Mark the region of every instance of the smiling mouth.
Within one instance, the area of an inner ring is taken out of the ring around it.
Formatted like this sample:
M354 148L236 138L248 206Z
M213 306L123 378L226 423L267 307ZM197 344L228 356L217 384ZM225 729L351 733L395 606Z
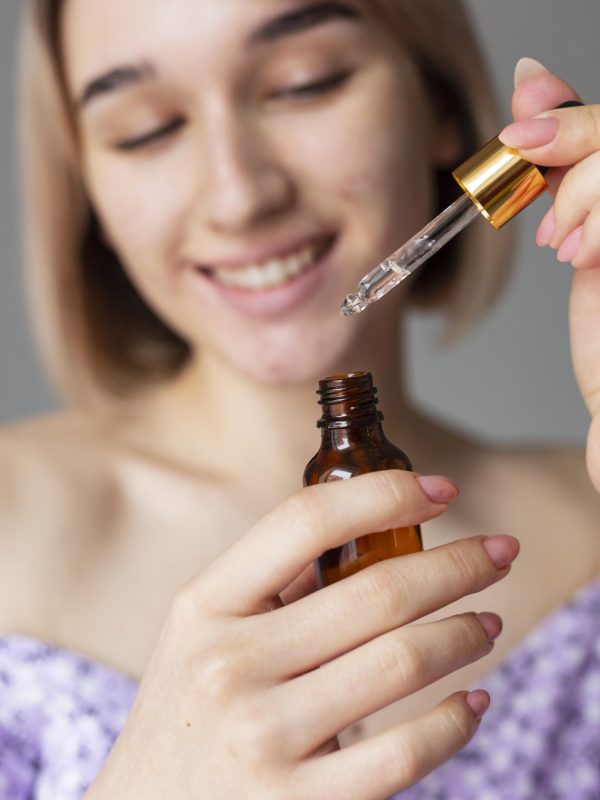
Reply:
M316 239L284 257L272 258L259 263L250 263L245 267L224 265L217 267L197 266L197 271L223 286L250 292L257 292L281 287L291 282L300 275L310 270L332 246L335 237L328 236Z

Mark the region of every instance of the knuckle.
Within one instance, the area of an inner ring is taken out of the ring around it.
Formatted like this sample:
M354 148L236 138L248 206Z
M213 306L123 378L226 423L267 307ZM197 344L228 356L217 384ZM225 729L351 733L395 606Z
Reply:
M385 618L394 621L405 606L410 593L407 576L403 573L396 570L384 561L370 566L359 573L349 587L355 596L351 598L361 606L368 605L372 606L375 599Z
M297 491L287 498L280 508L285 517L291 521L291 525L298 529L302 529L304 535L314 539L317 544L322 544L325 531L325 521L327 517L326 508L321 491L313 491L319 489L323 487L309 487Z
M193 674L193 679L204 700L209 699L217 703L230 702L238 694L247 681L248 667L241 653L238 645L228 642L215 643L196 657L192 666Z
M261 714L248 712L241 715L236 722L236 741L239 748L239 754L248 765L258 766L264 764L266 755L273 753L273 746L275 742L275 737L269 729L264 720L265 715Z
M171 603L170 612L170 618L176 625L181 624L186 626L196 619L200 608L200 602L198 588L195 581L191 580L182 586L176 593Z
M582 177L585 179L587 166L582 162L578 162L570 167L563 177L561 181L559 189L555 199L556 206L555 211L558 219L572 214L571 205L573 197L579 194Z
M484 586L484 573L482 560L480 554L481 547L478 542L474 548L474 542L470 540L465 540L453 543L447 550L447 555L449 562L449 568L453 573L458 574L463 590L465 594L477 591Z
M466 708L455 703L450 703L447 708L445 716L446 724L449 734L453 741L458 744L460 748L464 747L471 739L473 732L473 723L474 717Z
M412 473L405 473L399 470L387 470L373 473L374 485L375 490L378 494L378 500L383 504L390 507L391 510L404 509L414 504L414 499L409 487L408 477Z
M401 684L404 691L411 691L416 684L420 684L427 669L427 661L423 649L410 637L410 633L403 630L391 632L383 641L377 653L378 670L385 680L395 685Z
M592 146L596 147L600 147L600 111L593 107L585 106L583 108L586 114L588 132Z
M488 649L491 645L487 636L481 624L474 613L465 613L455 617L454 622L457 627L456 634L457 639L462 642L471 653L477 653L483 648Z
M239 748L239 756L254 771L265 768L272 771L272 767L282 761L282 755L287 762L289 755L289 725L286 725L286 718L272 697L264 692L248 694L239 704L234 723L236 748Z

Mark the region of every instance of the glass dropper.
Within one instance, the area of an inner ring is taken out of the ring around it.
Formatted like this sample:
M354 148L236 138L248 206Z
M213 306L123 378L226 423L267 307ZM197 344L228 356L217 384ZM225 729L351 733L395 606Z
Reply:
M342 313L346 316L360 313L368 306L381 298L411 274L477 217L481 212L468 195L464 194L424 227L406 243L360 280L355 293L349 294L342 305Z
M481 214L497 230L527 206L548 187L544 175L548 167L539 167L522 158L517 150L505 145L496 136L451 173L463 191L463 195L384 261L361 279L355 292L346 297L341 309L345 317L358 314L371 304L377 301L414 272L435 253ZM583 105L581 101L571 100L558 105L558 109Z

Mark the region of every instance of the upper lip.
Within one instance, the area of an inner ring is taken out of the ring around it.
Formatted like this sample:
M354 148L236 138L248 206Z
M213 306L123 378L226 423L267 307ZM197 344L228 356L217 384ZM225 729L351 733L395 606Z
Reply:
M322 232L303 236L290 240L289 238L284 241L258 244L252 244L227 254L224 253L213 259L200 262L194 261L196 266L207 269L222 268L241 269L253 264L259 264L276 258L285 258L312 243L320 242L329 243L335 236L331 233Z

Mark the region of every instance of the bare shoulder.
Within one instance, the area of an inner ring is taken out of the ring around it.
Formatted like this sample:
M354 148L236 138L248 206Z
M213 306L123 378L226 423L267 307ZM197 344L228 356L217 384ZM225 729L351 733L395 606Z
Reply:
M64 571L83 558L105 503L103 499L110 490L110 482L98 438L84 420L69 412L65 412L18 423L0 428L0 630L35 631L52 629L42 618L44 613L53 614L50 610L64 583Z
M578 511L585 515L594 511L597 516L600 505L600 497L592 484L587 471L584 448L573 446L537 446L516 448L508 447L487 448L482 458L481 464L488 477L510 487L514 493L531 496L535 493L547 508L565 508L572 514Z
M526 542L532 555L539 559L553 556L563 572L569 569L582 574L581 582L600 573L600 537L598 533L598 520L600 516L600 496L592 484L587 472L584 449L570 446L537 446L516 448L504 447L482 448L476 462L473 484L476 491L470 501L470 510L483 526L491 519L494 528L500 532L511 532Z
M5 527L7 518L23 518L38 513L43 509L48 513L67 496L72 499L78 496L77 490L98 486L102 462L101 452L98 446L99 438L85 418L73 412L62 412L0 427L0 527Z

